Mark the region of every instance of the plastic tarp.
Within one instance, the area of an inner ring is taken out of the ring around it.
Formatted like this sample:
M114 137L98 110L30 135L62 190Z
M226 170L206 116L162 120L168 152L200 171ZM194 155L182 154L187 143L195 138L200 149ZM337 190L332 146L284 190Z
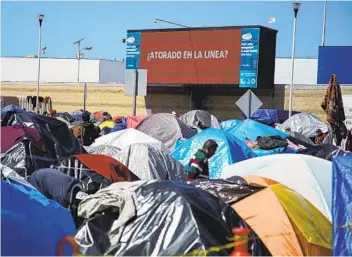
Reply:
M235 119L232 119L228 120L221 122L221 128L225 130L227 130L231 128L233 128L239 125L242 121L243 120Z
M57 256L57 245L61 239L67 236L74 236L76 230L74 221L70 213L57 203L46 198L35 189L14 182L10 183L2 180L1 185L1 256ZM72 255L72 251L69 247L65 247L65 255Z
M8 119L2 121L2 126L8 126L21 124L27 127L33 127L37 128L40 134L44 141L46 150L52 158L55 158L59 161L69 158L74 154L85 153L84 148L80 144L71 131L70 131L65 123L53 118L47 116L39 115L27 112L16 112L11 115Z
M128 116L127 119L127 128L136 128L144 119L148 117L149 116Z
M265 187L248 185L242 178L242 181L238 181L230 179L226 180L218 179L209 180L203 179L192 180L191 184L207 192L224 201L229 204L232 204L241 200L248 196L253 194L259 191Z
M304 197L310 202L323 214L331 221L332 189L332 163L328 161L311 156L298 154L283 154L281 155L273 155L254 158L224 168L224 169L220 177L224 179L234 176L240 176L255 175L274 180L292 189Z
M146 134L135 129L128 129L124 130L111 133L108 134L98 138L95 141L91 146L91 149L95 147L104 145L107 146L111 146L115 147L119 149L123 149L126 148L132 144L137 143L142 143L152 145L163 151L168 152L166 153L170 152L168 148L161 142Z
M269 125L277 123L281 123L285 121L289 118L289 111L285 110L271 109L258 109L258 110L254 112L250 118L251 119L261 123L267 124ZM298 114L299 112L294 111L293 110L292 115Z
M18 183L29 187L35 189L30 183L17 173L15 171L8 167L0 163L1 179L5 179L9 181L13 181Z
M208 112L203 110L192 110L182 115L180 118L185 124L191 127L199 129L202 129L202 127L207 128L221 128L220 124L216 117ZM201 122L201 127L200 125Z
M221 246L229 243L228 238L233 236L231 228L247 226L229 205L206 192L191 185L169 181L146 181L130 183L115 183L93 195L86 197L79 206L78 215L86 220L79 229L75 237L84 255L147 256L177 256L186 254L196 250L204 250L214 246ZM255 234L251 233L248 249L253 255L270 255L265 247ZM211 253L211 255L229 255L232 249ZM193 254L194 257L200 254Z
M317 117L314 115L306 113L300 113L292 116L283 123L284 124L279 125L279 129L283 131L288 127L293 131L300 133L310 138L315 137L317 129L319 129L324 133L329 131L331 135L331 130L330 126L326 124Z
M188 172L183 165L179 162L173 159L170 155L151 145L143 144L133 144L124 149L116 155L111 157L115 158L130 169L130 170L142 180L151 180L155 179L160 180L178 180L185 181Z
M338 156L352 155L352 153L350 153L346 152L339 148L331 144L324 144L322 145L313 146L299 152L302 154L313 156L323 159L331 161L333 160L333 157Z
M231 134L238 138L244 142L245 142L247 138L252 141L256 141L257 137L274 136L279 136L285 140L288 136L287 134L281 131L261 123L248 119L246 119L236 126L228 129L226 131ZM291 151L285 147L281 147L271 150L265 150L257 148L253 149L253 151L257 156L261 156L274 154L285 153L287 152L292 153L295 151Z
M172 157L177 160L181 162L185 167L189 167L189 162L191 158L198 150L202 148L204 143L209 139L216 141L218 145L218 148L215 154L209 161L209 179L215 179L220 178L221 173L223 168L234 163L242 161L256 156L250 148L248 148L246 144L237 138L221 129L212 129L207 129L189 139L183 143L179 145L177 149L172 153Z
M352 238L351 234L352 218L351 206L352 200L352 156L348 156L338 157L334 158L333 163L333 191L332 195L333 199L333 214L332 212L333 220L333 256L352 256Z
M176 141L183 138L187 139L191 137L197 133L197 130L192 129L188 126L182 121L175 117L171 114L167 113L160 113L158 114L154 114L149 116L140 123L136 128L140 131L158 140L165 144L169 149L174 150L176 143Z
M111 129L115 127L115 122L112 120L106 120L99 124L99 128L101 129L102 132L105 128L109 128Z

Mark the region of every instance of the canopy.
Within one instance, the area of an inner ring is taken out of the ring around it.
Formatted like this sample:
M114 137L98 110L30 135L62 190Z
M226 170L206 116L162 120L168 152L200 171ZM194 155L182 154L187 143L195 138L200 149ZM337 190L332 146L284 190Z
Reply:
M168 148L162 143L152 137L145 134L144 133L134 129L126 129L124 130L110 133L101 137L97 138L93 144L91 146L92 148L103 145L112 146L113 146L119 149L123 149L126 148L132 144L137 143L143 143L147 144L152 145L163 151L168 152L169 152Z
M235 210L251 227L262 240L273 256L328 256L332 254L332 226L331 222L303 197L291 189L275 181L265 179L255 176L249 176L244 178L251 184L266 186L266 188L247 197L232 205Z
M236 175L239 176L255 175L274 180L284 185L289 187L304 197L310 202L331 221L332 189L332 164L331 162L310 156L298 154L284 154L282 155L272 155L255 158L226 167L224 169L221 177L225 179Z
M221 122L221 128L225 130L227 130L231 128L235 127L241 123L242 121L243 120L235 119L232 119L228 120Z
M192 110L182 115L180 118L186 125L199 129L210 128L221 128L221 127L216 117L208 112L203 110Z
M251 119L258 122L270 125L273 124L277 123L281 123L285 121L289 118L289 111L285 110L271 109L259 109L253 113L250 118ZM293 110L292 115L298 114L299 112L294 111Z
M211 179L220 178L221 172L223 168L234 163L242 161L256 156L244 143L235 137L228 133L220 129L207 129L196 135L184 142L179 144L179 145L172 154L172 157L181 162L184 166L188 167L191 158L198 150L202 148L204 143L209 139L216 141L219 146L215 154L209 161L209 175Z
M229 205L204 191L193 186L181 182L165 181L132 182L128 183L115 183L93 195L88 196L79 204L78 215L86 220L76 233L76 239L80 246L84 255L99 256L104 255L127 256L180 256L196 250L204 250L214 246L221 246L229 243L228 238L233 236L232 228L246 226ZM251 233L252 240L250 240L248 248L253 255L266 255L268 252L256 235ZM228 250L221 250L214 254L228 256L232 248ZM105 215L96 215L103 212Z
M331 130L330 126L326 124L317 117L315 115L306 113L300 113L292 116L283 123L284 124L279 125L280 130L284 131L286 127L287 128L290 128L292 132L293 131L298 132L310 138L316 136L316 130L319 129L324 133L326 132L330 132Z
M333 236L334 240L333 245L333 256L352 256L352 239L351 235L352 223L352 214L351 210L352 196L352 155L344 156L335 157L333 161L333 191L332 196L333 206L332 210L333 222Z
M155 114L149 116L142 121L136 128L140 131L158 140L165 144L170 150L175 149L176 141L183 138L187 139L191 137L197 133L197 131L189 127L183 122L171 114L167 113L161 113Z
M11 183L1 180L1 235L1 256L57 256L57 245L61 239L67 236L74 236L76 230L74 221L70 213L65 209L55 202L47 199L34 188L25 186L12 181ZM72 249L65 248L65 255L72 255Z
M146 144L133 144L124 149L113 157L125 165L136 175L143 180L151 180L155 179L162 180L178 180L185 181L188 172L181 163L177 161L172 158L166 153L162 151L154 146Z

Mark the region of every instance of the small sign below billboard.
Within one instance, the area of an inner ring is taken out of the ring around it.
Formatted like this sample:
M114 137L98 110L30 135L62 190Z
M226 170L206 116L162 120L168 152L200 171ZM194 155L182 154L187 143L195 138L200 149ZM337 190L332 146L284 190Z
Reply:
M147 94L147 70L138 69L138 75L136 80L136 70L126 69L125 72L125 86L124 90L126 96L133 96L135 93L136 83L138 79L138 85L136 95L141 96L146 96Z
M248 118L250 118L253 113L259 109L262 105L263 104L257 96L249 89L236 103L236 104L240 109L246 116Z
M139 32L131 32L127 34L126 45L126 69L139 69L140 67L140 47L141 33Z

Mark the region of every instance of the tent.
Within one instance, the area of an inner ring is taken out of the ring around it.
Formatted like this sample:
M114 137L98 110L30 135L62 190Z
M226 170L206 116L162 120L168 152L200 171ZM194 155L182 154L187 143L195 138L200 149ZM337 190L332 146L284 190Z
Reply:
M332 196L333 206L332 210L333 222L333 256L352 256L352 238L351 234L352 224L352 214L351 210L352 196L352 155L346 156L341 156L333 158L333 191Z
M332 224L323 214L302 196L288 187L275 181L255 176L244 177L250 185L260 185L266 187L262 190L250 195L232 205L235 211L243 218L262 240L270 252L274 256L332 256Z
M74 221L70 213L57 203L46 198L35 189L15 182L1 181L1 256L57 256L57 243L66 236L74 236L76 229ZM72 255L72 250L67 247L65 253L67 256Z
M113 157L117 155L121 150L120 148L114 146L108 145L100 145L95 147L85 146L85 150L86 149L88 153L93 154L99 154L108 156ZM127 147L128 149L128 146Z
M287 134L281 131L264 124L248 119L246 119L236 126L228 129L226 131L231 134L238 138L242 141L245 142L247 138L252 141L256 141L258 137L275 136L279 136L284 139L288 138ZM258 156L282 153L288 152L292 153L294 151L285 147L281 147L271 150L265 150L257 148L253 149L253 152Z
M242 121L243 120L235 119L232 119L228 120L221 122L221 128L225 130L235 127L241 123Z
M314 146L315 144L310 138L298 132L292 131L288 131L290 132L285 132L289 135L289 139L293 141L297 141L300 145L301 144L306 147Z
M181 163L171 158L169 154L162 151L154 146L146 144L132 144L114 156L110 156L115 158L123 164L127 166L133 173L143 180L151 180L155 179L162 180L177 180L186 181L187 171Z
M256 156L244 143L235 137L228 133L220 129L212 129L207 129L196 135L184 142L179 144L172 154L173 158L181 162L185 167L189 167L189 162L191 158L197 151L197 150L202 148L204 143L209 139L215 140L219 146L215 154L209 161L209 176L212 180L220 177L223 168L234 163L242 161Z
M128 147L130 145L136 143L144 143L155 146L155 147L166 152L169 152L168 148L162 143L159 141L145 134L144 133L134 129L126 129L124 130L110 133L101 137L97 138L94 143L90 146L90 149L99 146L104 145L109 146L113 146L119 149L123 149Z
M285 154L281 155L273 155L258 157L229 166L224 168L220 177L225 179L234 176L240 176L255 175L274 180L284 185L289 187L301 195L314 205L315 207L331 221L332 189L332 163L325 160L310 156L298 154Z
M196 250L202 251L214 246L220 246L230 243L228 238L233 236L232 228L246 226L231 207L224 202L204 191L193 186L178 182L165 181L142 181L130 183L115 183L93 195L87 197L79 204L78 215L86 220L79 229L75 238L81 247L83 255L99 256L104 255L127 256L179 256L187 254L194 256L201 256L205 254L191 254ZM253 256L270 254L255 234L251 232L248 250ZM231 249L221 249L211 254L229 256Z
M104 121L101 123L99 125L100 130L102 131L106 128L113 129L115 126L115 121L111 120L107 120L105 121Z
M28 128L21 125L14 126L1 127L1 163L12 169L22 177L26 177L39 168L48 167L56 162L57 160L49 155L45 148L44 142L37 128Z
M69 122L70 123L74 121L74 119L68 112L65 112L61 113L56 113L56 117L59 118L61 118Z
M127 128L136 128L144 119L148 117L148 115L144 116L128 116L127 119Z
M180 118L185 124L191 127L196 128L202 130L205 128L221 128L219 122L215 116L206 111L202 110L192 110L182 115Z
M183 138L187 139L191 137L197 133L197 131L189 127L182 121L175 117L171 114L167 113L160 113L158 114L154 114L149 116L142 121L136 128L138 130L160 141L166 145L171 150L175 148L176 141Z
M107 127L105 127L103 131L104 131L104 135L114 132L123 130L127 128L126 124L124 123L116 123L114 127L113 128Z
M329 136L324 142L328 143L330 142L331 143L332 138L332 134L331 127L323 122L319 118L312 114L304 113L300 113L292 116L283 123L284 124L279 125L279 129L283 131L288 127L292 130L290 131L298 132L310 138L312 138L316 136L316 130L319 129L324 132L329 132Z
M269 125L271 125L277 123L281 123L285 121L289 118L289 111L285 110L271 109L259 109L253 113L250 118L252 120ZM299 112L294 111L293 110L292 115L298 114Z
M340 156L351 155L352 157L352 153L349 153L342 150L342 149L335 146L331 144L321 144L323 145L319 145L313 146L304 150L301 150L300 153L303 154L317 157L323 159L327 160L332 161L334 156Z

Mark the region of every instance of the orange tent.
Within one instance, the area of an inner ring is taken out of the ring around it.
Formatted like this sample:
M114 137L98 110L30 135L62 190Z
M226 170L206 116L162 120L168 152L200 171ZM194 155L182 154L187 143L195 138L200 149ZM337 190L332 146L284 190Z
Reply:
M150 115L145 115L147 116L128 116L127 119L127 128L136 128L145 118L149 116Z
M113 183L115 182L132 181L138 180L138 178L125 166L116 160L110 157L104 155L90 154L78 154L73 156L77 159L88 168L94 171L108 179Z
M267 188L255 193L232 205L232 207L250 226L261 239L273 256L332 256L332 225L323 214L318 211L313 205L300 195L291 189L275 181L255 176L247 176L245 178L249 184L254 184L264 186Z

